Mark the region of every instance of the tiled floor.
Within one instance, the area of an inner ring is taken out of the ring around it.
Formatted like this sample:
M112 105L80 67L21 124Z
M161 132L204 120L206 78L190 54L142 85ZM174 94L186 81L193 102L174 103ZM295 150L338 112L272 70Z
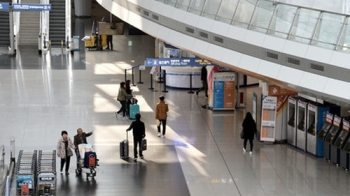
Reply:
M186 90L168 89L169 93L164 93L170 108L166 138L162 139L157 137L154 115L154 108L158 97L162 92L162 84L155 84L156 92L149 91L150 83L149 69L141 73L143 83L133 87L134 93L140 104L142 119L146 124L149 149L144 154L146 159L135 164L131 160L126 161L119 158L119 142L126 137L125 130L131 121L116 120L114 113L120 106L116 99L119 82L124 81L124 70L142 63L145 58L154 55L154 39L147 36L114 36L114 51L82 51L71 56L62 54L60 50L53 50L52 56L32 57L36 51L20 52L15 60L4 56L0 72L0 143L6 146L6 162L9 163L9 147L11 135L16 137L16 150L54 150L61 131L66 129L72 139L78 127L86 131L95 131L88 141L94 145L100 160L100 165L97 170L97 175L94 180L75 176L74 172L76 160L74 156L71 161L70 175L57 174L57 195L88 195L92 196L123 195L191 195L195 196L248 195L333 195L348 195L350 191L350 175L343 170L323 160L309 155L285 144L266 144L255 141L254 155L242 153L242 141L239 137L240 128L245 109L223 112L206 110L201 107L206 101L203 94L198 97L194 94L188 94ZM245 89L248 92L257 91L257 87ZM247 110L252 106L248 105Z

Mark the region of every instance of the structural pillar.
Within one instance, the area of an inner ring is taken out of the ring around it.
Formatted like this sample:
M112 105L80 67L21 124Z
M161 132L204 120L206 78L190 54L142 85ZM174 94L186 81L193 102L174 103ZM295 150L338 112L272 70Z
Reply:
M91 17L92 1L93 0L74 0L75 12L75 17L82 18L87 18Z

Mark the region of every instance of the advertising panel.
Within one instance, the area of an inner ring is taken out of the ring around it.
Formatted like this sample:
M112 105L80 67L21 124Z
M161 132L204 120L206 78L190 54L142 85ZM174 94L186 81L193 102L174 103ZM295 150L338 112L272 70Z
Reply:
M233 72L215 72L213 76L213 102L211 107L215 110L233 110L235 105L235 73Z
M262 114L260 138L261 141L267 141L274 142L275 140L275 131L276 117L276 113L277 99L276 97L268 96L262 100Z

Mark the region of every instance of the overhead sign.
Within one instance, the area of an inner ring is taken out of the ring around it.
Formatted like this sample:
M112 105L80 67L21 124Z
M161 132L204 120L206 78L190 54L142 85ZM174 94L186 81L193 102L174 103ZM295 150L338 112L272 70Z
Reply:
M212 65L212 63L210 61L202 59L196 58L147 58L146 61L146 66L197 66L208 65Z
M9 11L9 3L4 3L0 2L0 11L3 11L1 10L5 11Z
M12 9L13 7L13 11L51 11L51 4L13 4Z

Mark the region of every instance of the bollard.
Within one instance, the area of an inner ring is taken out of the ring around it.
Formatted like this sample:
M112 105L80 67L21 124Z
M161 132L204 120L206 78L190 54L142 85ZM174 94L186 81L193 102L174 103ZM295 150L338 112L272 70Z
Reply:
M163 86L164 90L161 92L168 92L166 89L166 70L163 70Z
M187 93L193 94L194 92L192 90L192 72L190 75L190 91Z

